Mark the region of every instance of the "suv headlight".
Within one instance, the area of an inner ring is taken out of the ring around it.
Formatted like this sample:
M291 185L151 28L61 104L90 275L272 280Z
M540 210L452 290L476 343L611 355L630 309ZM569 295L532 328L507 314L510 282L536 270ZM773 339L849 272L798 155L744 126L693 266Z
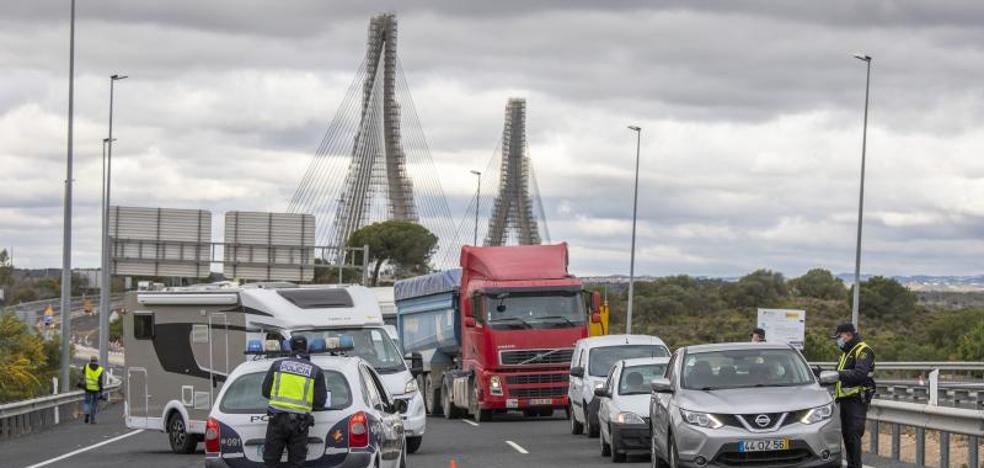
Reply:
M688 424L700 427L715 429L722 427L723 423L713 415L708 413L704 413L680 409L680 412L683 419Z
M411 379L406 383L404 393L414 393L418 391L418 385L415 379Z
M619 412L614 421L618 424L645 424L644 419L640 416L634 413L630 412Z
M489 383L490 393L494 395L501 396L503 393L500 377L496 375L494 375L489 378Z
M804 424L813 424L830 419L832 417L834 410L834 403L830 403L825 405L808 410L800 421Z

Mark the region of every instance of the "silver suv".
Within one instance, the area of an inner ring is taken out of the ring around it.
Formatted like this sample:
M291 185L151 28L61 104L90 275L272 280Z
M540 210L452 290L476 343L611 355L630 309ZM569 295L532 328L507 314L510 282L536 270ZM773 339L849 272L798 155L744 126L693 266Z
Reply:
M653 467L692 467L746 465L817 467L841 467L840 423L831 395L821 384L833 384L837 379L837 372L824 372L817 379L801 354L789 345L758 343L734 343L692 346L678 349L670 360L665 378L653 380L650 404L651 458Z

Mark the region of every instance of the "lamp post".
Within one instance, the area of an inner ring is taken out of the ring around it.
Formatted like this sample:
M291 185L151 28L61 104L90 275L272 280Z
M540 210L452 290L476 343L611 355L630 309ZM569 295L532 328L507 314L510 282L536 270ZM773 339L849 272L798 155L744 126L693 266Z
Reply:
M111 201L111 168L113 139L113 109L115 86L116 81L127 79L126 75L113 74L110 78L110 88L108 134L108 138L104 139L105 155L104 164L103 215L102 238L101 278L100 297L99 328L99 360L102 366L108 365L108 327L111 304L111 278L110 271L111 257L109 235L109 217Z
M63 250L61 282L61 314L62 318L61 331L61 388L62 392L70 391L70 348L69 344L71 327L71 278L72 201L73 167L73 130L74 100L75 0L71 0L70 29L69 78L68 103L67 157L63 212L64 216L63 225Z
M632 234L631 239L630 268L628 303L626 321L626 334L630 334L632 330L632 321L634 297L634 269L635 257L636 235L638 196L639 178L640 151L641 145L641 127L637 126L628 126L628 128L636 133L637 139L637 149L636 154L635 177L633 207Z
M478 234L479 217L480 209L480 195L481 177L482 173L480 171L472 170L471 169L470 173L477 176L476 195L476 210L474 228L473 245L478 246L478 240L477 242Z
M866 155L866 143L869 97L870 83L871 57L863 54L855 54L854 57L866 63L866 77L865 98L861 160L860 183L860 190L858 210L856 254L855 270L854 275L854 287L852 305L852 322L856 329L859 328L860 296L860 270L864 196L865 169Z

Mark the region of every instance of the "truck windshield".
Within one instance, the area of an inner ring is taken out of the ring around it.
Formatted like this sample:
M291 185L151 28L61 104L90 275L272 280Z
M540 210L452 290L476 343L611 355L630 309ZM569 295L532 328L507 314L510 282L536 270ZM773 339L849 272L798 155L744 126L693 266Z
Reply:
M571 290L558 290L556 291L505 292L486 295L485 320L490 326L496 329L536 329L569 328L581 325L585 320L584 305L577 291Z
M405 362L390 338L383 328L338 328L336 329L323 329L303 330L294 332L295 335L302 335L306 337L309 343L316 338L321 338L325 339L344 335L349 336L354 340L354 350L348 353L362 358L369 362L378 373L383 374L398 372L406 370Z
M669 356L668 350L664 347L659 345L620 345L595 348L590 351L589 359L588 374L595 377L605 377L613 365L620 360L645 357L665 357Z
M800 386L813 383L813 374L798 353L792 350L780 349L751 349L740 350L688 353L684 362L682 377L682 388L697 390L713 390L758 387Z

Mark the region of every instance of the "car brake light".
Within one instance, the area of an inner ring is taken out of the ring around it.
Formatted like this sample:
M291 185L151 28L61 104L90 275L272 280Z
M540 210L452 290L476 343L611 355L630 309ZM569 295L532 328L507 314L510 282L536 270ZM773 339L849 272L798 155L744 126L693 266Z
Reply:
M206 453L220 453L220 427L218 421L213 418L209 418L206 423L205 440L205 449Z
M349 420L349 448L367 447L369 439L368 430L368 421L365 413L360 411L352 415Z

